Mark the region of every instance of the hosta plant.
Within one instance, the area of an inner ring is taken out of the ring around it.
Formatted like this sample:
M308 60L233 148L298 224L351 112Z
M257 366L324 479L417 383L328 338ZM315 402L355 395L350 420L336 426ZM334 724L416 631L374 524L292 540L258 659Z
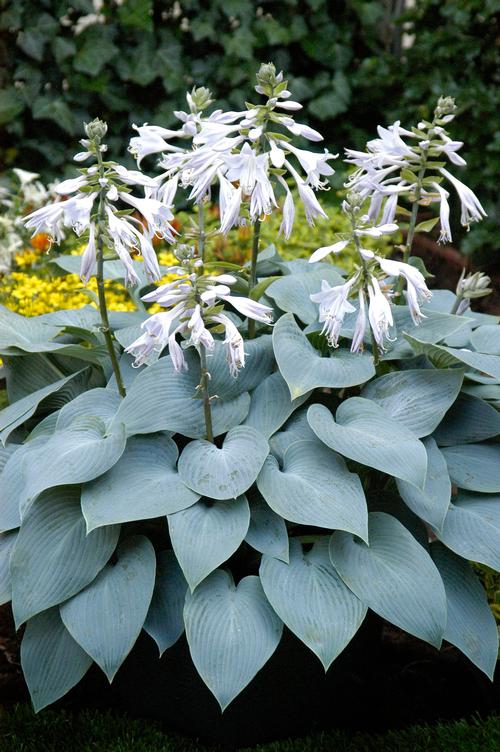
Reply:
M418 206L439 203L442 238L450 237L446 184L458 189L464 224L481 218L483 210L476 196L446 168L464 163L446 129L453 118L454 102L440 98L433 120L408 130L394 122L362 151L347 151L355 165L342 206L346 229L308 259L284 260L273 247L260 248L260 225L266 215L281 211L281 233L290 235L298 195L310 223L325 213L316 195L332 173L333 154L295 145L298 137L320 142L321 135L293 119L301 105L290 98L286 80L269 64L260 68L256 91L262 98L242 112L211 111L211 93L194 88L176 131L152 124L138 127L129 147L139 160L160 152L160 174L128 170L107 158L105 124L97 120L87 126L80 176L58 187L65 199L31 213L27 225L56 239L73 228L86 242L81 278L97 277L99 306L26 318L3 308L0 319L0 347L10 404L0 415L2 473L0 487L0 596L11 601L17 627L25 626L20 659L36 710L63 696L96 662L111 682L143 629L164 653L185 632L193 663L224 710L276 651L285 624L328 669L361 626L368 609L437 648L448 640L491 678L499 649L495 622L470 561L500 569L500 333L497 317L471 312L470 300L489 291L482 275L462 279L456 293L428 289L425 268L410 255L413 235L430 227L418 224ZM205 226L205 206L218 201L221 233L249 224L252 238L247 264L213 261L210 247L219 235ZM136 312L107 312L104 279L123 279L135 288ZM408 221L402 260L381 255L376 240L397 232L401 220ZM172 222L180 193L194 208L192 227L179 237ZM152 246L155 233L170 241L178 263L160 269ZM349 247L357 262L349 276L330 261ZM78 256L59 259L65 270L76 271ZM171 280L158 286L151 282L167 271ZM157 304L151 315L143 304Z

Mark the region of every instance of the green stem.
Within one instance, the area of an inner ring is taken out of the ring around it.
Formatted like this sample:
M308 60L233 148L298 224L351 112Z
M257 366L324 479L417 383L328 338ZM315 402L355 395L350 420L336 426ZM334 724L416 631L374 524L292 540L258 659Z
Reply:
M200 344L199 350L201 370L201 375L200 386L203 396L203 403L206 432L206 438L209 442L214 443L214 439L212 422L211 409L209 390L209 383L210 375L207 368L206 354L206 350L204 346Z
M257 260L259 249L261 223L258 218L253 224L253 229L252 252L249 285L249 297L251 297L251 293L257 283ZM253 319L249 319L248 328L248 333L249 339L253 339L255 336L255 329L256 323Z
M205 220L204 207L202 201L198 205L198 254L200 259L204 262L205 250Z
M104 336L106 345L110 358L117 385L118 391L121 397L126 397L126 392L110 328L105 292L104 279L104 236L102 230L106 220L104 193L101 188L98 211L96 260L97 262L96 279L97 283L99 307L101 320L101 330ZM102 157L98 143L97 148L97 156L100 176L104 178L104 167L102 161Z
M411 254L416 226L418 217L419 202L421 197L422 183L426 171L428 155L427 151L424 152L421 165L417 178L418 177L415 193L415 199L412 205L412 210L408 230L406 242L403 252L403 262L407 264ZM395 292L395 297L400 297L404 286L404 277L401 275L398 280Z

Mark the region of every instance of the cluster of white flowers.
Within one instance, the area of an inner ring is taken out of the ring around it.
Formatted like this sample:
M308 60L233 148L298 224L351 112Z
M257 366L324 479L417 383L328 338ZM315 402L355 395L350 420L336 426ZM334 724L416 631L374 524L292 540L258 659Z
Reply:
M364 337L369 324L376 347L383 353L386 339L391 339L390 331L394 324L390 301L391 287L380 282L381 275L391 278L402 277L406 283L407 302L413 322L418 325L424 316L420 308L421 304L429 299L431 294L426 285L424 275L411 264L382 258L372 251L361 246L363 237L378 237L398 230L398 225L393 222L374 225L368 214L359 216L364 199L359 193L351 191L342 205L343 211L351 219L352 231L348 237L316 250L309 260L313 263L319 261L332 254L338 254L352 242L357 250L361 266L346 283L332 287L324 279L320 292L310 295L311 300L319 305L319 321L324 324L322 332L326 337L330 346L337 347L345 315L356 310L347 298L357 292L359 305L351 348L351 352L360 352L364 346Z
M386 128L378 127L378 138L368 142L366 152L346 149L347 161L358 168L350 177L347 186L355 190L365 199L370 199L368 214L373 221L380 219L381 223L394 221L399 198L405 197L412 202L417 201L424 206L437 201L440 205L440 242L448 242L452 240L449 218L450 210L448 200L449 194L441 184L445 180L449 181L455 189L461 202L461 223L468 228L470 223L481 220L486 214L479 200L472 190L454 176L445 168L446 160L460 167L466 165L465 160L457 153L464 143L450 139L445 127L455 116L456 107L452 98L440 97L431 122L424 120L410 130L403 128L398 121ZM411 142L406 143L403 137Z
M283 218L280 230L287 240L292 231L295 215L294 199L284 175L288 174L294 182L306 212L307 221L312 225L318 216L327 217L314 192L329 187L324 178L335 173L328 161L337 157L326 150L318 153L296 147L286 132L316 142L324 140L320 133L306 125L295 122L290 113L303 108L298 102L292 101L282 72L277 74L272 64L262 65L257 77L256 92L267 97L266 104L249 104L247 110L226 112L216 110L206 118L203 112L211 102L211 94L205 89L194 89L187 97L190 112L174 112L183 125L177 131L147 124L136 128L139 135L131 139L130 150L139 162L148 154L163 153L160 165L165 171L159 178L158 198L172 202L179 186L190 189L189 199L197 204L210 197L214 185L218 184L222 233L226 233L234 226L248 220L255 222L278 207L276 192L278 188L284 192ZM169 143L172 138L190 139L189 148L182 148ZM282 129L281 133L270 130L270 126Z
M167 344L174 368L178 372L188 369L183 349L176 339L176 335L185 336L184 347L203 347L210 352L216 344L209 326L225 332L224 341L230 373L234 378L245 364L244 340L235 323L224 311L222 304L227 303L246 317L267 324L272 322L272 308L248 298L231 294L231 288L238 280L230 274L203 275L203 261L196 257L194 248L180 245L177 250L181 265L168 268L169 273L179 275L177 279L161 286L144 296L142 300L149 303L154 302L170 310L152 315L142 323L143 334L125 349L135 357L135 366L141 366L154 351L161 352Z
M144 260L146 273L151 280L159 279L161 275L156 254L153 248L152 239L155 234L172 243L175 239L175 231L169 222L174 218L170 207L151 195L156 188L155 180L138 171L128 169L114 162L102 162L102 155L107 149L101 142L106 132L105 124L95 121L86 127L89 138L81 141L86 150L75 155L75 160L81 162L92 157L97 158L97 164L80 170L81 174L77 178L66 180L55 186L55 192L62 198L30 213L23 220L26 227L36 233L45 232L58 244L64 237L64 228L71 228L79 236L88 231L88 244L82 256L81 277L86 283L94 272L96 264L96 245L99 232L103 235L107 247L113 248L125 268L125 281L127 285L137 283L139 279L132 263L131 254L141 253ZM146 224L120 208L119 202L124 202L143 217ZM142 187L145 196L137 197L131 194L131 187ZM99 199L99 210L94 206Z

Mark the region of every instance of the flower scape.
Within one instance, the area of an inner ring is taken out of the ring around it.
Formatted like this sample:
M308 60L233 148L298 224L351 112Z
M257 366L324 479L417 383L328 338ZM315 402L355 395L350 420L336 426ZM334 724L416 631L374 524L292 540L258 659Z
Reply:
M453 174L466 165L450 132L457 108L450 97L439 98L432 119L407 129L396 121L360 150L345 149L350 172L341 203L339 230L306 258L291 258L263 241L268 216L286 248L292 232L328 218L319 196L330 187L337 155L318 147L322 134L295 119L302 108L271 62L258 69L255 101L241 111L214 110L212 93L200 86L187 93L187 110L174 112L179 128L140 124L128 147L138 166L130 169L108 158L107 124L97 119L85 126L78 175L53 186L53 199L24 215L23 227L56 246L74 232L84 251L54 257L59 267L86 286L89 305L49 311L0 309L0 350L10 403L0 414L0 554L3 602L11 600L16 626L25 625L20 657L36 711L68 693L95 661L111 682L143 630L157 643L160 655L185 634L196 669L224 711L275 653L285 624L328 669L359 629L369 609L405 631L439 648L446 639L491 678L499 649L496 623L471 561L500 570L500 363L499 318L470 310L471 301L490 293L488 277L479 273L461 277L456 293L428 288L429 274L412 252L414 236L439 224L441 243L451 241L450 190L455 191L464 227L486 216L477 195ZM234 260L215 251L236 235L249 241L247 251ZM418 222L421 206L438 210L432 221ZM180 206L191 206L190 221L177 222ZM159 240L169 249L157 254Z

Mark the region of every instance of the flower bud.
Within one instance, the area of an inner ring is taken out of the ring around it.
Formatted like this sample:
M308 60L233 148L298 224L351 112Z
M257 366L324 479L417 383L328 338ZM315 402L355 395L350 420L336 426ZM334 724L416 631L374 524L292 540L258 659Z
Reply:
M492 290L489 286L492 280L486 275L481 272L478 272L465 276L465 270L461 276L456 289L457 296L469 299L479 298L490 294Z
M103 121L98 118L96 118L89 123L84 125L86 134L90 140L99 143L103 139L107 132L108 128L107 123Z
M194 246L186 244L178 244L174 250L174 254L180 262L189 260L194 258L196 254Z
M211 91L205 87L193 87L191 93L187 95L188 103L192 112L200 112L207 108L214 100L213 99Z
M453 97L445 96L439 97L437 105L435 109L434 114L436 118L440 119L446 116L452 115L456 112L457 108Z

